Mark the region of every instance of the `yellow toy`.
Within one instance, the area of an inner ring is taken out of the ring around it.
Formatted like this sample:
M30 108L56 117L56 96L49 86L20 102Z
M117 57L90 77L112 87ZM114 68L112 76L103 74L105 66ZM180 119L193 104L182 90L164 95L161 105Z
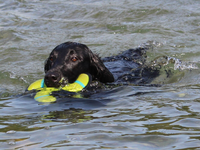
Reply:
M90 76L86 74L82 73L84 74L80 74L77 79L74 83L68 84L63 87L55 88L51 87L47 87L44 82L44 79L42 79L38 80L31 84L28 88L29 92L31 90L38 90L38 91L34 97L35 100L39 102L55 102L56 100L57 99L50 94L54 91L65 90L71 92L78 92L80 91L88 85L90 81Z

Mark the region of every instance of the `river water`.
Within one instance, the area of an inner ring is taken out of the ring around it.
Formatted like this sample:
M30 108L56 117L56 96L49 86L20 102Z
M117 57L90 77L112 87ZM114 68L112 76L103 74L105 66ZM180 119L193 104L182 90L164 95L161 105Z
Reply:
M0 0L0 96L0 149L91 149L178 149L200 149L200 73L199 69L200 47L200 2L196 0L170 0L166 1L150 0L115 0L111 1L99 0L31 0ZM147 58L149 62L162 59L162 56L168 56L168 69L173 72L173 76L167 79L164 72L152 82L162 84L160 87L138 86L123 86L94 95L87 99L69 98L56 103L49 104L38 103L27 95L23 94L28 85L44 76L43 67L44 61L55 46L66 41L73 41L86 44L93 52L97 53L102 57L115 55L127 49L147 45L151 47Z

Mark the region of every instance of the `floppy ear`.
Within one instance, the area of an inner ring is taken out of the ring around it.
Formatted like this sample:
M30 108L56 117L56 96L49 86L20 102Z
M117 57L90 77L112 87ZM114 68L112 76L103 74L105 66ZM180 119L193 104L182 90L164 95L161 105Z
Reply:
M89 50L90 59L91 71L92 72L90 72L94 79L95 78L99 80L99 81L103 83L110 82L114 82L114 78L112 74L105 66L101 60L100 57L96 56L98 55L93 54L91 50Z

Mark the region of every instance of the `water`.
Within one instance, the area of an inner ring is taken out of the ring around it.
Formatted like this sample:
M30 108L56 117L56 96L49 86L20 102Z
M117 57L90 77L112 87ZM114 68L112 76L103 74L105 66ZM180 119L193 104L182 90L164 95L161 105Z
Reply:
M196 149L200 148L200 91L199 61L200 55L199 49L200 45L200 4L198 0L157 1L137 0L117 0L113 1L77 0L70 1L58 0L35 0L31 1L21 0L0 0L0 82L0 149ZM43 64L49 53L55 46L66 41L73 41L87 44L92 51L97 53L102 57L114 55L127 49L149 44L151 48L148 54L148 62L161 63L165 64L162 75L155 79L153 83L165 83L160 87L136 86L122 86L93 96L87 99L78 99L70 98L51 104L42 104L35 101L27 94L20 96L25 90L29 84L38 79L43 78ZM166 79L165 69L172 71L174 75Z

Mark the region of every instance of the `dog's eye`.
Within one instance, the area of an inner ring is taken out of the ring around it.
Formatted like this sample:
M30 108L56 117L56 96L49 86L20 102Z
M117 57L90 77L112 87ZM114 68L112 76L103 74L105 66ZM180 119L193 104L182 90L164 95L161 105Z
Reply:
M78 59L75 57L74 56L71 60L74 62L76 62Z
M50 61L54 61L54 57L50 57L49 59Z

